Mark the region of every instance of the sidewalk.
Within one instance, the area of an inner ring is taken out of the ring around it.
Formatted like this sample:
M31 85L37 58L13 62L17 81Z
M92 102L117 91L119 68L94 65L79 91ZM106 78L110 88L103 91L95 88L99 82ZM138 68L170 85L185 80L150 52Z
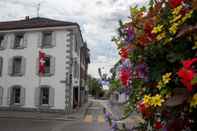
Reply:
M106 110L112 114L112 119L116 121L120 127L121 127L123 123L125 123L127 128L131 128L140 123L143 123L144 122L143 118L138 114L139 113L133 112L128 118L121 120L118 119L122 118L124 112L123 110L123 106L119 104L115 104L111 105L109 101L100 101L100 102L103 106L104 108L105 106Z
M82 106L77 112L71 113L68 115L60 113L51 113L35 112L27 112L11 111L0 111L0 118L10 118L21 119L25 119L42 120L48 120L65 121L70 121L79 120L83 119L84 116L88 107L90 104L90 102L88 102Z

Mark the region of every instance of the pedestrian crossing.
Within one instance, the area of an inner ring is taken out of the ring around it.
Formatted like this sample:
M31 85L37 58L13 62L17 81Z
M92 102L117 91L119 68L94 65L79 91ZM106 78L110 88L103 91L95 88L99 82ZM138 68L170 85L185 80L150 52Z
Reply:
M93 117L93 115L86 115L84 119L83 120L84 123L89 123L96 122L101 123L99 124L105 123L105 119L103 115L100 115Z

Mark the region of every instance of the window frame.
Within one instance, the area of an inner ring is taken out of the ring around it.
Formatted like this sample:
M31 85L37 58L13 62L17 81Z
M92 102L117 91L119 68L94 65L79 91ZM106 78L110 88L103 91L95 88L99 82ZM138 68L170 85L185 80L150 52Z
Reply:
M40 97L39 102L40 102L40 106L49 106L49 102L50 98L49 99L50 95L50 87L48 86L41 86L40 89L40 95L39 93ZM47 103L43 103L43 98L44 100L43 96L44 98L43 92L44 94L43 90L46 89L47 89L47 91L48 95L47 93L48 97L47 99L48 103L46 104Z
M21 33L15 33L14 35L14 39L13 43L14 41L13 45L13 49L22 49L26 47L24 47L25 37L25 33L23 32L19 32ZM18 36L23 36L20 38L19 45L20 46L16 46L17 37L20 37ZM21 40L23 40L22 44L21 45Z
M53 43L53 31L45 31L43 32L42 33L41 44L41 48L52 48L53 46L52 41ZM47 35L50 34L51 39L50 37L51 41L50 39L50 44L45 44L44 39L45 35Z
M21 76L22 72L22 66L23 56L14 56L12 60L12 76ZM14 66L15 62L14 64L15 59L19 59L20 57L21 61L20 66L20 71L19 72L15 72L15 66L14 68L15 64Z
M43 72L42 76L47 77L49 77L55 75L55 70L56 66L55 68L56 64L55 61L56 63L55 58L55 57L51 55L47 55L44 57L48 57L50 62L50 64L48 68L47 66L48 69L49 67L49 70L50 71L45 73L45 70L44 73ZM40 76L39 71L39 57L38 59L38 63L37 67L38 67L37 71L39 76ZM45 69L46 69L46 65L45 64ZM53 62L54 62L54 63L53 64Z
M0 34L0 50L3 50L5 46L4 44L6 43L4 43L6 35L4 34ZM1 40L1 38L2 38L2 39Z
M3 72L3 58L4 57L0 56L0 78L2 76Z
M21 104L21 94L22 96L21 92L22 88L20 85L15 85L11 87L11 95L10 93L11 97L11 105L14 106L20 106ZM14 90L15 89L19 89L19 97L18 95L19 99L18 97L19 102L17 103L16 103L15 99L16 101L16 94L13 93L15 93Z

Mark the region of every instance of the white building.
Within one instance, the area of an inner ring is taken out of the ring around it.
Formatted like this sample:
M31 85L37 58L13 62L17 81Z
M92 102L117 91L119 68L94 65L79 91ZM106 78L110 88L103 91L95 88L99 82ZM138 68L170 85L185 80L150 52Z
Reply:
M70 112L74 105L78 104L80 98L79 93L80 95L80 48L83 42L83 40L79 25L75 23L60 21L44 18L31 18L27 17L23 20L3 22L0 22L0 109L27 110L56 111L65 111ZM46 53L45 73L43 77L38 76L38 63L39 49Z

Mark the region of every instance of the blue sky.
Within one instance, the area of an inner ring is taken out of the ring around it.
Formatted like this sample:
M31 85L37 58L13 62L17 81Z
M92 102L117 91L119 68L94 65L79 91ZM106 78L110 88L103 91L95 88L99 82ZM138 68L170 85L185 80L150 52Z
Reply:
M25 16L36 17L37 15L37 4L41 2L40 13L40 17L46 17L60 20L76 22L80 24L83 36L85 41L87 41L91 56L91 63L89 67L88 73L95 77L99 77L97 72L98 68L102 68L102 72L108 73L109 69L112 68L119 58L118 53L115 46L111 41L112 36L116 35L116 30L118 26L118 19L126 19L129 15L129 7L138 4L142 4L148 0L0 0L0 20L5 21L9 20L24 19Z

